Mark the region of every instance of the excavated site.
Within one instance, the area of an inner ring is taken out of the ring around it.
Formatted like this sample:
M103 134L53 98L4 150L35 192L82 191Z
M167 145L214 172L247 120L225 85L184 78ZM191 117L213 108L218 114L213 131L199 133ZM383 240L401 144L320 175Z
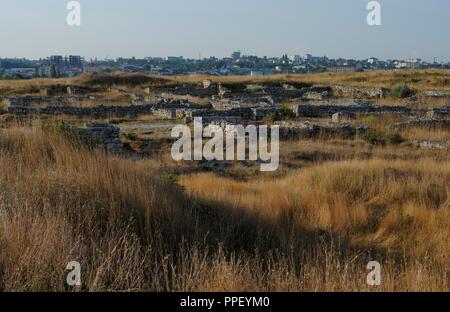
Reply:
M10 87L2 92L1 128L18 126L64 129L105 151L141 159L167 156L174 140L171 136L171 129L176 125L183 124L191 126L194 118L201 117L205 126L213 124L223 127L230 125L280 125L281 150L289 150L303 141L335 145L365 145L371 153L378 148L393 146L408 149L448 150L450 146L450 92L443 90L416 91L404 86L399 97L397 90L379 87L362 88L343 85L322 85L284 81L217 82L217 79L198 79L188 82L159 79L151 83L142 81L129 85L114 82L100 83L94 79L81 83L76 78L62 83L48 83L40 88L33 85L15 90ZM226 170L234 165L224 162L200 162L200 164L183 164L191 170ZM296 157L288 153L284 155L284 171L295 162ZM240 164L245 169L253 167L250 163L245 161ZM181 169L177 163L176 171ZM167 166L174 166L169 162Z

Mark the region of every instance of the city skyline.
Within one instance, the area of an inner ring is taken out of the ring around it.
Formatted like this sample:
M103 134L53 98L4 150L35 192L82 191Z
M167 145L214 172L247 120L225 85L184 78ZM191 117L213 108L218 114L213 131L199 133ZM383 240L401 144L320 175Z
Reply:
M409 1L407 6L403 3L382 1L382 25L369 27L366 22L367 11L366 6L369 1L361 0L350 0L343 3L328 0L310 1L300 1L248 0L244 2L233 0L221 4L217 1L195 0L189 2L178 0L162 1L158 0L148 1L135 0L132 5L117 1L80 1L82 8L82 25L69 27L66 23L66 0L43 0L38 3L29 0L5 1L0 12L0 28L9 30L0 33L0 39L3 43L0 52L0 58L12 57L37 59L50 55L84 55L87 59L96 58L100 59L121 57L178 56L195 59L213 56L222 58L239 49L245 54L262 56L299 55L311 54L333 58L364 59L371 57L390 59L420 58L430 62L435 59L440 62L450 62L450 43L442 38L449 38L450 21L446 15L450 8L450 3L438 0L423 2L417 0Z

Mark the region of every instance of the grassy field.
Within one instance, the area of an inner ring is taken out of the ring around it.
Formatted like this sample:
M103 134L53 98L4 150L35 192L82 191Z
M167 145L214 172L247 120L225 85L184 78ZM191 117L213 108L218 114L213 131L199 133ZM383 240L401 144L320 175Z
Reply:
M255 77L207 77L213 81L225 83L252 83L289 82L311 84L336 85L342 84L343 85L359 87L379 87L392 88L399 84L405 84L419 91L439 89L440 90L450 90L450 70L406 70L402 71L377 71L358 73L326 73L293 75L275 75ZM191 76L193 77L180 76L172 79L181 83L188 82L195 83L199 83L206 77L202 76Z
M0 94L5 95L14 93L37 93L41 88L60 85L73 85L105 87L116 86L131 90L147 87L165 87L183 84L200 84L206 78L226 84L259 83L286 82L308 84L316 84L335 85L339 84L358 87L381 87L392 88L399 84L406 84L417 91L436 90L450 90L450 70L405 70L403 71L378 71L359 73L329 73L294 75L275 75L256 77L236 76L226 77L194 76L154 77L137 74L85 74L76 78L17 80L0 80Z
M405 152L405 159L391 160L378 157L384 150L364 159L324 160L293 171L285 177L242 181L203 173L182 177L177 184L153 161L134 161L106 155L86 148L59 135L45 133L40 130L11 129L0 132L0 249L0 291L47 291L70 290L65 285L65 267L70 260L81 262L83 287L78 290L91 291L135 291L140 290L167 291L265 291L365 291L448 291L449 287L450 173L450 160L445 157L435 157L425 152L416 159ZM366 285L367 263L373 259L382 263L382 286L373 288Z
M260 173L258 163L236 163L213 169L208 163L176 162L169 155L170 147L161 132L147 130L123 136L133 154L116 156L92 149L59 133L47 133L38 125L44 121L31 116L17 120L12 115L2 115L0 137L0 291L450 291L450 256L450 155L447 150L419 149L404 141L418 139L449 141L449 129L413 127L396 134L401 140L392 140L389 127L410 117L388 115L359 117L354 123L368 125L373 133L371 138L322 137L283 141L280 150L280 169L273 174ZM0 80L0 96L40 94L42 88L73 85L90 87L95 95L125 106L130 97L124 92L143 92L145 87L164 88L185 84L200 85L205 76L153 77L135 74L100 74L67 79ZM401 83L419 91L437 89L450 91L450 70L414 71L265 76L261 77L207 77L212 80L226 84L289 82L309 85L318 84L392 88ZM66 285L66 264L76 260L82 265L82 287L73 289ZM366 282L368 261L378 261L382 266L382 286L370 287ZM167 121L153 120L151 115L125 122L131 127L145 120L148 126L160 122L167 127ZM75 120L59 115L44 122L68 121L78 124L89 120ZM439 99L432 106L448 105L447 99ZM378 103L392 105L392 99L383 99ZM119 88L118 92L105 92L108 87ZM86 101L78 105L89 106L96 104ZM418 100L426 108L429 103Z

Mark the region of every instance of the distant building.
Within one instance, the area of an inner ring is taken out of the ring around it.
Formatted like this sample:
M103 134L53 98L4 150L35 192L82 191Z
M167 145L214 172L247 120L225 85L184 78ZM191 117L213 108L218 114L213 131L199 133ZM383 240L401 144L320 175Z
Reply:
M69 56L68 65L71 67L78 68L82 69L83 67L83 60L81 56L77 56L71 55Z
M168 56L166 60L170 62L180 62L184 60L183 56Z
M371 65L375 65L375 64L379 63L379 59L372 57L373 58L369 58L367 61L367 63Z
M241 51L236 51L232 53L232 58L233 60L237 60L241 59Z
M144 72L144 68L140 66L129 65L125 65L122 67L122 71L127 72Z
M415 69L420 68L422 64L422 60L417 58L413 59L403 60L396 60L394 63L394 67L397 69Z
M293 58L293 62L297 64L301 63L303 60L303 58L299 55L294 55Z
M327 67L327 71L330 72L355 72L357 71L356 67L348 66L337 66L333 67Z
M406 68L411 69L416 69L420 67L422 62L422 60L417 58L413 58L415 59L410 59L406 60Z
M252 70L250 73L251 78L252 77L262 76L265 74L261 71L256 71Z
M5 74L9 76L19 76L23 78L32 78L36 76L36 69L32 68L11 68L13 69L9 69L5 70Z
M63 68L65 64L64 65L64 60L63 56L57 55L55 55L50 57L50 61L51 65L53 65L60 69L62 69Z

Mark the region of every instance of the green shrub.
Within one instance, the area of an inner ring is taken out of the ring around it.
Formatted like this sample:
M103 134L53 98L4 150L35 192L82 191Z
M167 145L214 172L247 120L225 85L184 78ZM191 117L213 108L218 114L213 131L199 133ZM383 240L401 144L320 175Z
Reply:
M378 117L373 115L368 115L370 116L367 116L363 118L362 117L362 122L366 124L372 124L378 121Z
M63 121L42 121L41 124L41 129L45 132L55 134L62 134L66 136L74 134L73 133L73 129L75 128L71 125Z
M295 113L294 112L289 106L285 105L283 105L280 109L278 114L281 120L283 120L292 119L296 117Z
M179 176L175 174L171 173L166 173L168 174L165 174L158 176L159 180L164 183L175 184L177 184L179 180Z
M397 145L402 143L406 140L401 136L401 134L397 132L388 132L386 135L386 139L388 144Z
M138 136L136 132L134 131L133 131L126 133L122 133L122 137L125 139L130 140L128 141L133 141L137 140Z
M41 121L41 129L45 132L53 134L61 135L68 139L71 143L81 144L90 148L93 148L97 143L95 139L91 138L81 135L77 127L63 121Z
M283 121L295 118L295 114L292 109L287 106L288 105L283 105L279 110L278 112L274 112L270 114L263 118L263 122L269 124L270 124L277 121Z
M402 143L405 141L399 132L383 132L377 131L373 129L369 129L363 136L363 140L370 144L375 145L381 145L383 146L388 144L397 145Z
M276 121L278 121L277 116L277 114L275 113L271 113L269 114L262 119L263 123L271 125L269 124L271 124L275 122Z
M389 97L394 98L401 98L401 99L410 97L414 95L415 93L415 91L407 86L406 84L398 84L390 91L389 96Z

